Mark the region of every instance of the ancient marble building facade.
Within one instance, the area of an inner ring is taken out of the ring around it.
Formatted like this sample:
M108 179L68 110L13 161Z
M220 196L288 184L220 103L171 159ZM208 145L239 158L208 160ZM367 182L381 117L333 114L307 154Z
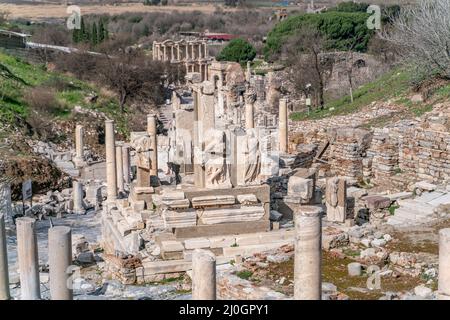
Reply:
M193 72L201 74L202 80L203 82L209 78L208 73L208 66L212 58L209 56L207 42L203 40L194 40L188 41L184 40L176 41L169 39L162 42L153 42L153 59L160 61L168 61L172 63L183 63L186 68L186 73L191 73Z

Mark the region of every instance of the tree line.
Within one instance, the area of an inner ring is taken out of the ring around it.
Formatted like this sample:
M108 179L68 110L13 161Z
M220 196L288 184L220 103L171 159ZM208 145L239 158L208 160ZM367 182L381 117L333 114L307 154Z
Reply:
M84 18L81 18L80 27L79 29L74 29L72 33L72 39L74 43L88 43L92 46L95 46L103 42L109 38L108 30L103 19L99 19L98 25L95 21L90 25L85 22Z

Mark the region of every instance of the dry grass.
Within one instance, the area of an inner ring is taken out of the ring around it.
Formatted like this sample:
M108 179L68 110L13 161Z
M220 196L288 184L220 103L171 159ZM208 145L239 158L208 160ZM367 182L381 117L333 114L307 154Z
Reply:
M200 11L206 13L212 13L215 11L216 7L212 5L195 5L195 4L188 6L145 6L141 3L129 3L115 6L109 5L85 5L81 6L81 14L106 14L115 15L130 12L137 12L141 13L148 12L166 12L175 11L183 12ZM32 5L0 4L0 11L6 11L10 13L9 18L14 19L21 18L35 20L42 20L54 18L67 18L68 16L67 11L66 13L67 6L63 5L46 5L48 4ZM237 9L230 8L226 8L225 11L234 11Z

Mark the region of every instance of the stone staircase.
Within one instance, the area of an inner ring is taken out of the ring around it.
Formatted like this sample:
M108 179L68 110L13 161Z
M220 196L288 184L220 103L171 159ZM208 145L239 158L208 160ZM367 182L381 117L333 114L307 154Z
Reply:
M411 199L398 200L397 202L400 207L396 209L394 215L388 218L387 224L397 227L407 227L416 226L434 221L439 217L435 212L440 205L450 204L450 193L443 191L433 191L425 193L418 197Z

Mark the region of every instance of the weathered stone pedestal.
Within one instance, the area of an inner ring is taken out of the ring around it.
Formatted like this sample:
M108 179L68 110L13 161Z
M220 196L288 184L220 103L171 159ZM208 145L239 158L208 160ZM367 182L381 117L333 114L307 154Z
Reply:
M5 217L4 213L0 213L0 300L10 300L9 279L8 266L7 249L6 234L5 221Z
M69 280L71 276L68 272L68 268L72 263L72 243L71 239L72 235L70 227L60 226L55 226L57 227L50 228L48 233L49 241L49 245L48 249L49 253L49 267L50 289L51 300L73 300L73 292L71 284Z
M192 300L216 300L216 259L213 253L207 250L195 249L192 255Z
M21 300L41 300L40 291L39 266L38 259L38 254L37 241L35 229L35 219L27 217L23 217L16 219L17 233L17 239L18 259L20 276L21 296Z
M295 251L294 274L294 298L297 300L321 300L321 222L322 208L314 206L303 206L295 214Z
M284 219L294 219L294 212L298 212L302 206L307 205L321 204L321 192L315 190L316 171L313 169L306 169L300 168L295 174L289 178L287 195L281 200L277 200L278 212L282 213Z

